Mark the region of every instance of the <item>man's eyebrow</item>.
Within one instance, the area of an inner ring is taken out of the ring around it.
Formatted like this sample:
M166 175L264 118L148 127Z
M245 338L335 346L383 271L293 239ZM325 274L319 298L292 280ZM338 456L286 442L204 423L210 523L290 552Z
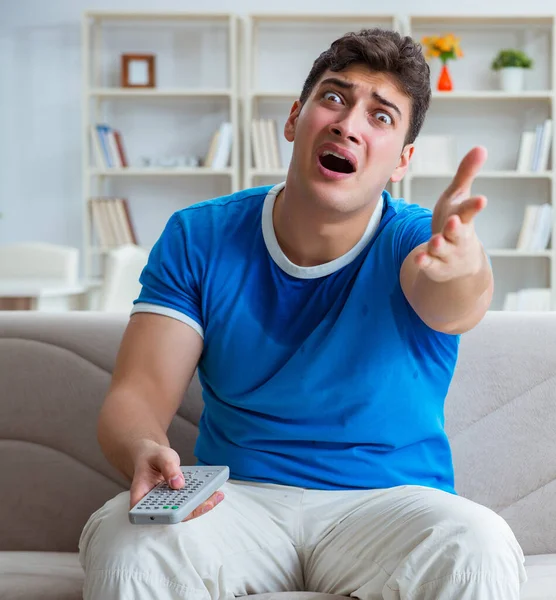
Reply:
M401 121L402 115L400 110L397 105L390 101L386 99L381 95L373 90L371 96L380 103L394 110L398 115Z
M340 78L331 77L323 80L319 85L319 87L327 85L335 85L340 88L348 90L352 90L356 88L356 84L352 83ZM381 104L390 108L395 111L398 115L400 119L402 119L402 115L400 110L397 105L383 97L382 95L375 91L370 94L375 100Z
M327 85L335 85L341 88L346 89L353 89L356 87L354 83L339 78L331 77L323 80L318 86L321 87Z

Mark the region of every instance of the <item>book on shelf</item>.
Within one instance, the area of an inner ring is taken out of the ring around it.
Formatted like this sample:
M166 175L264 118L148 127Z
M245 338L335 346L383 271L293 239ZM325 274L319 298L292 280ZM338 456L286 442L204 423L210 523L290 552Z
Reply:
M282 169L282 164L278 140L277 125L276 120L272 119L253 119L251 125L251 133L253 156L253 164L256 169L261 170L265 170Z
M507 311L551 311L551 290L548 288L527 288L512 292L506 294L502 310Z
M123 142L123 137L120 131L113 128L106 124L96 124L90 126L93 149L96 164L98 168L123 168L128 166L128 161Z
M203 166L208 168L217 169L221 169L226 168L229 164L233 140L233 127L231 122L223 122L213 135L206 155L203 161Z
M525 208L524 216L518 238L516 248L523 251L541 251L546 249L549 243L552 231L552 226L553 212L552 205L548 203L538 205L527 205Z
M137 237L130 216L129 206L127 200L122 198L101 197L89 199L89 203L91 216L91 221L99 243L102 248L110 248L125 244L137 244Z
M548 170L550 151L553 133L553 123L552 119L546 119L543 123L536 126L535 131L526 131L522 132L520 142L516 170L519 172L543 172Z

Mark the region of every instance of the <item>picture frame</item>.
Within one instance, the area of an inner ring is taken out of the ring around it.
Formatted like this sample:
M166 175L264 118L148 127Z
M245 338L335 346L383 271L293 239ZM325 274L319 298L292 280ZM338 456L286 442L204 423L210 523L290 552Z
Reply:
M155 54L121 54L121 87L126 88L151 88L155 87Z

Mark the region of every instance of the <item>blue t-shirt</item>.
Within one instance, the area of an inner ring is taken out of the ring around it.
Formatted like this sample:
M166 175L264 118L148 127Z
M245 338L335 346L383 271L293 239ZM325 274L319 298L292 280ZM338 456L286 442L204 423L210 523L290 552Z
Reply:
M173 317L190 325L205 338L199 368L204 404L195 452L200 464L229 465L232 478L320 489L372 489L409 484L430 486L454 493L452 455L444 428L443 406L457 360L459 336L439 333L428 327L409 306L398 281L401 265L411 250L431 237L431 211L393 198L385 191L360 242L347 254L331 262L313 267L299 267L290 262L277 243L271 218L275 199L284 184L251 189L194 205L174 213L154 247L140 279L143 287L132 312L151 312Z

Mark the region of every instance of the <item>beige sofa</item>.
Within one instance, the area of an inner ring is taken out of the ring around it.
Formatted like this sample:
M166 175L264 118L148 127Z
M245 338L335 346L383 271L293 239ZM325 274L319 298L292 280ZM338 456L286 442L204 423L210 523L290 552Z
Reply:
M125 316L78 312L62 314L0 312L0 471L2 479L0 498L0 599L71 600L81 598L82 573L76 555L79 534L90 513L127 486L124 480L108 465L97 445L95 429L98 410L108 385L118 346L127 321ZM556 600L556 314L490 313L480 325L462 338L460 360L446 406L446 422L454 453L457 488L460 494L490 507L507 519L526 553L529 580L522 594L525 600ZM192 452L202 403L198 381L194 380L168 434L186 465L194 460Z

